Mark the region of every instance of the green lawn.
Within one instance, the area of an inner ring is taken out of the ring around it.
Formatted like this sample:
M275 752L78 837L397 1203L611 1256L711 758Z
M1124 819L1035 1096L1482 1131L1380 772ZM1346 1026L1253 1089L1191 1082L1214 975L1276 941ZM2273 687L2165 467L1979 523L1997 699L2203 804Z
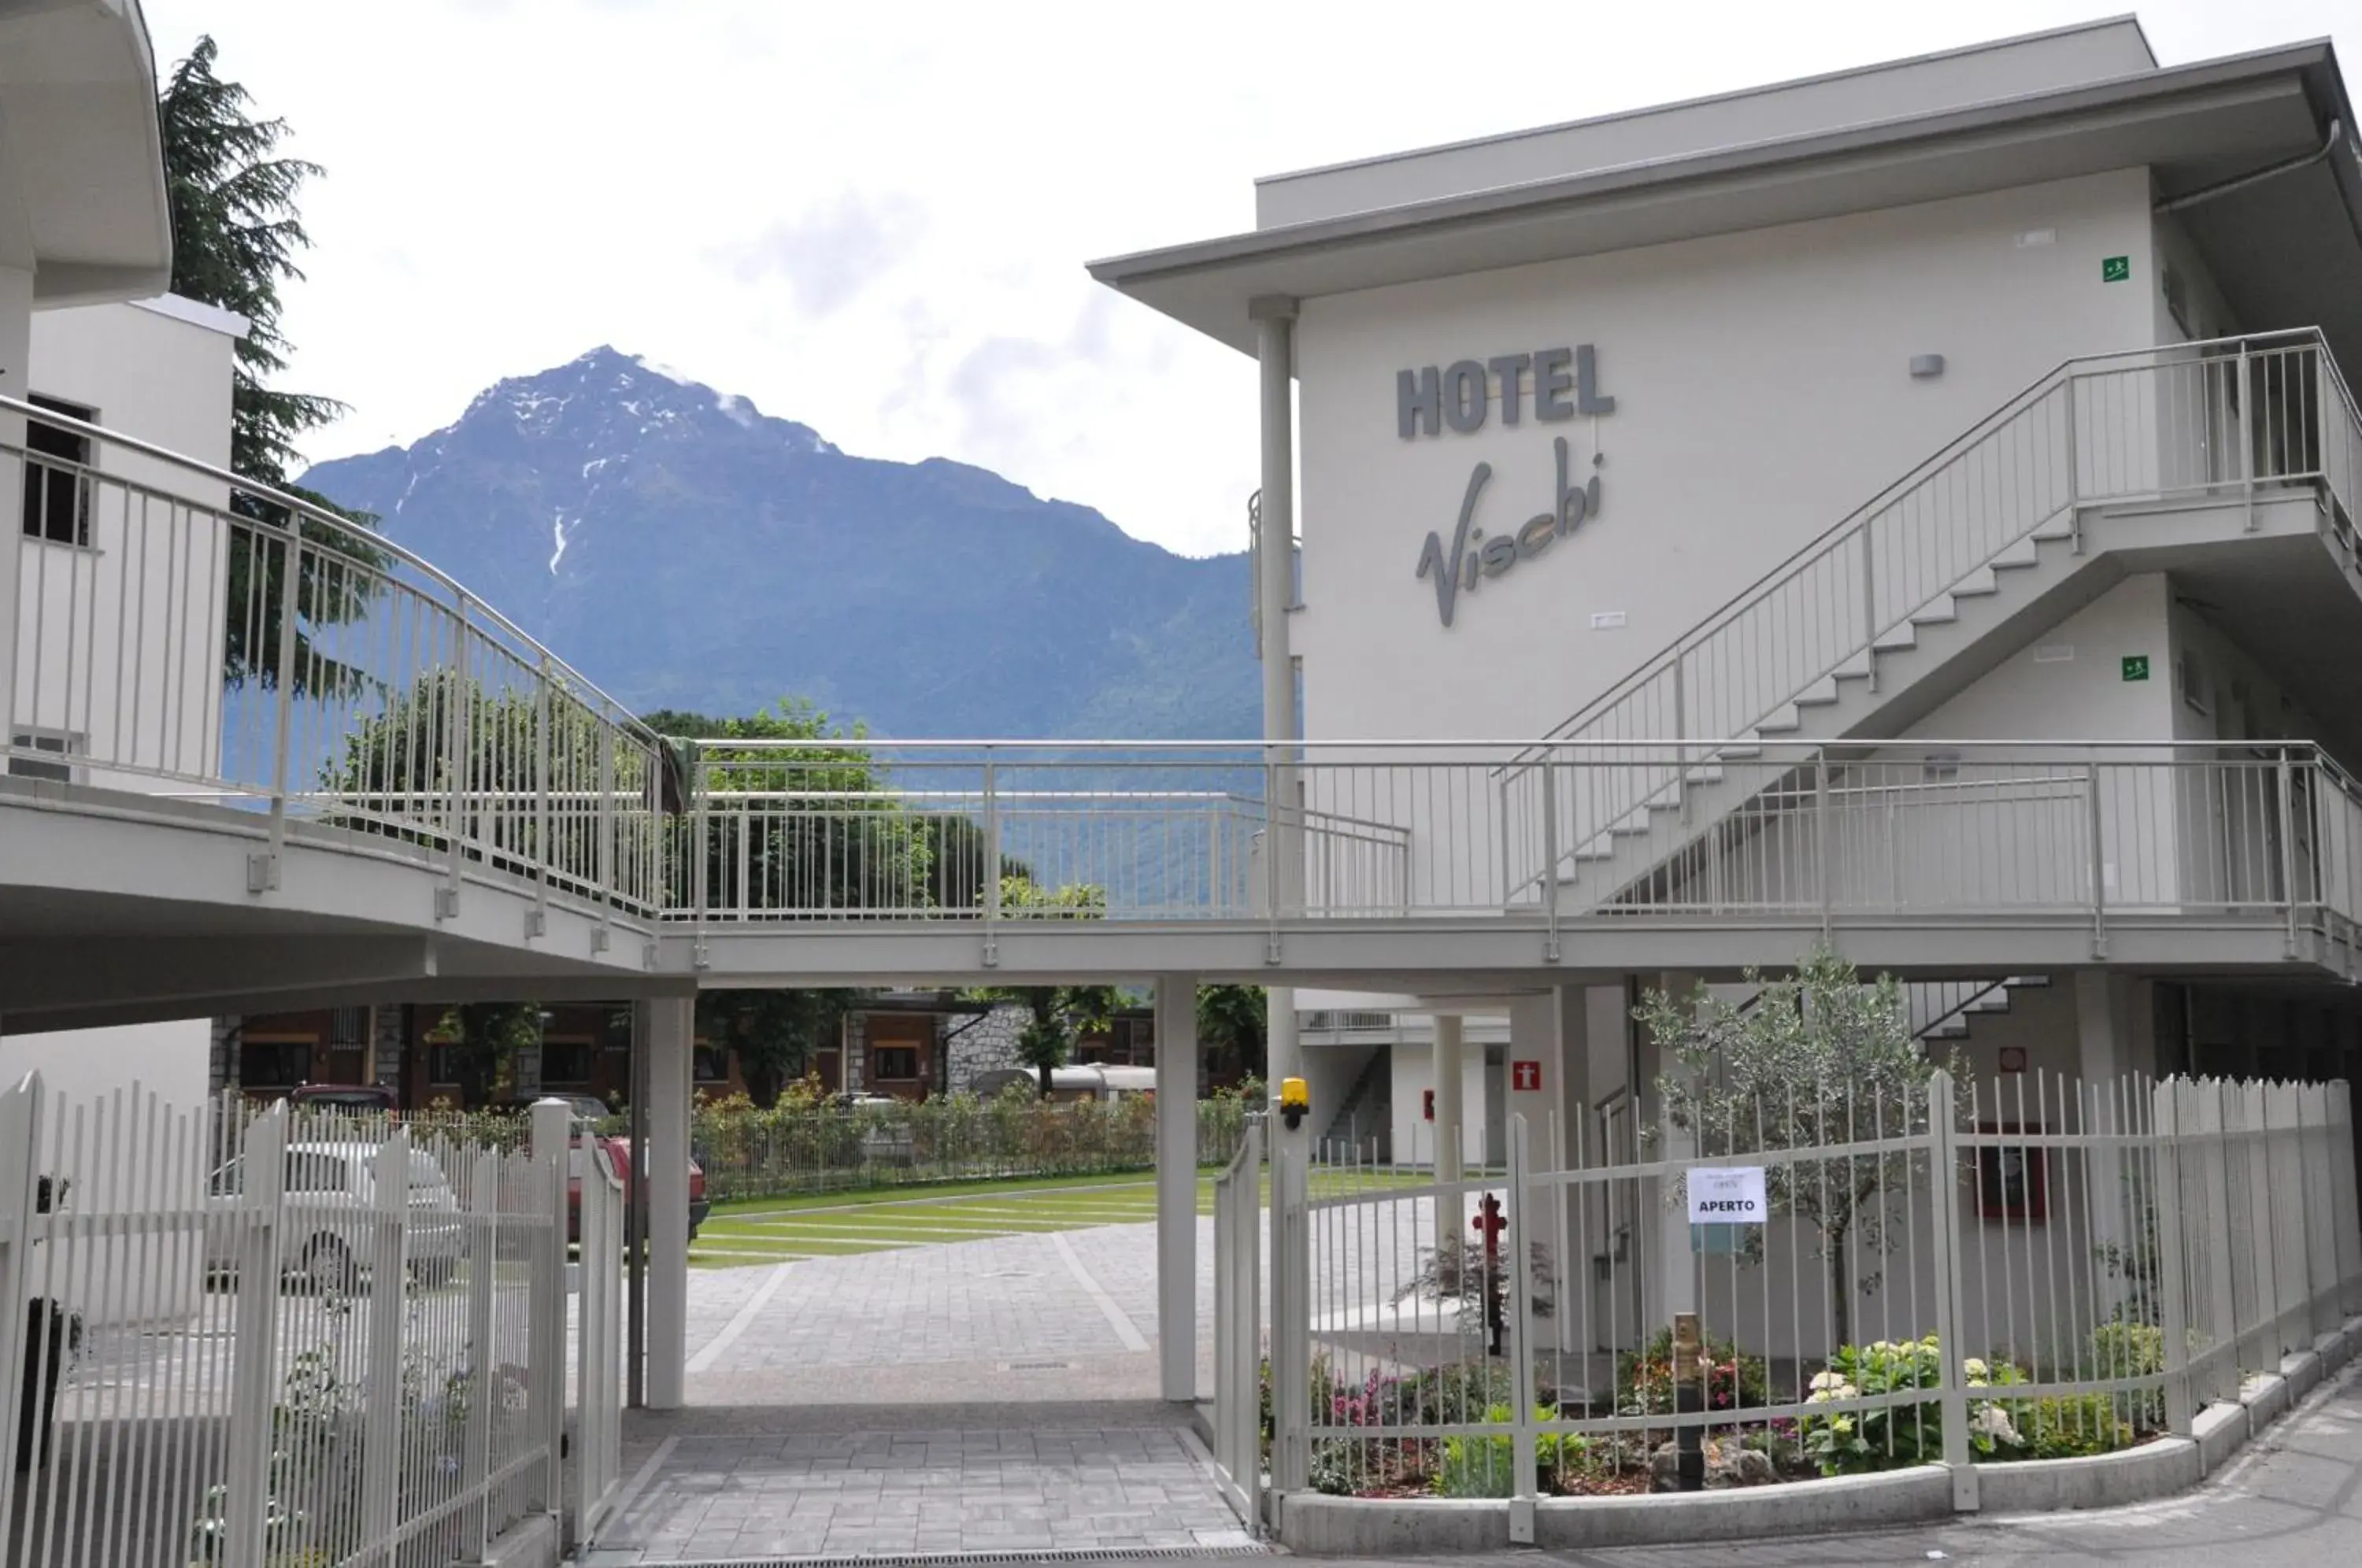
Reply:
M934 1243L1153 1221L1156 1215L1153 1177L1144 1174L1137 1176L1034 1177L864 1190L718 1203L690 1249L690 1263L722 1268L884 1251ZM1423 1178L1414 1175L1364 1175L1358 1179L1363 1187L1416 1187ZM1199 1174L1197 1210L1207 1215L1212 1210L1214 1175Z

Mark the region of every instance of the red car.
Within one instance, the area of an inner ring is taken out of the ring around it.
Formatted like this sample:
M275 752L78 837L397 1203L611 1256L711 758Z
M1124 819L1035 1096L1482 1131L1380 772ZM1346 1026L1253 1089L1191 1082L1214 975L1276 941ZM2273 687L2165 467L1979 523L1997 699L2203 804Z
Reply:
M701 1165L692 1157L689 1171L689 1236L693 1241L710 1212L711 1205L707 1198L705 1177ZM631 1149L629 1138L620 1135L602 1135L598 1138L619 1178L628 1185L631 1177ZM568 1173L568 1242L579 1242L579 1215L580 1173L579 1168Z

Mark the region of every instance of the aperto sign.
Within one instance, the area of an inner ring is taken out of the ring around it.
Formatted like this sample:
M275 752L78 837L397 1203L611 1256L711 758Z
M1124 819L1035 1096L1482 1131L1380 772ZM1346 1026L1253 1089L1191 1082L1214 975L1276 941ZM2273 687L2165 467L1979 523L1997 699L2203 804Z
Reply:
M1691 1223L1698 1224L1763 1223L1769 1217L1765 1168L1759 1166L1696 1167L1687 1172L1685 1183Z
M1405 441L1473 434L1496 422L1506 429L1527 424L1561 424L1613 414L1617 400L1600 392L1595 348L1588 344L1507 354L1396 372L1397 435ZM1432 583L1441 625L1451 627L1462 596L1540 556L1599 514L1603 486L1598 473L1577 474L1568 436L1557 434L1551 440L1552 470L1536 498L1548 503L1513 526L1488 533L1482 519L1498 512L1486 499L1495 470L1489 461L1475 462L1463 490L1447 550L1441 530L1429 532L1419 552L1416 576ZM1590 464L1595 470L1602 464L1595 426Z

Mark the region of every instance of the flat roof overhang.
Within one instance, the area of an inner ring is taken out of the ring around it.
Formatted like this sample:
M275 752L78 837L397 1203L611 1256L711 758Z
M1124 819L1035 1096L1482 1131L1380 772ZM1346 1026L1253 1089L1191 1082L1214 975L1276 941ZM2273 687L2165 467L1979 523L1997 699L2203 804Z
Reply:
M2319 149L2331 122L2342 126L2341 146L2312 169L2188 209L2183 218L2235 301L2256 276L2269 274L2274 325L2320 324L2348 364L2362 360L2362 170L2356 160L2355 122L2331 45L2323 40L1954 110L1599 171L1112 258L1089 264L1092 277L1218 340L1252 353L1255 337L1248 303L1263 296L1313 297L1887 208L2128 168L2150 167L2165 198ZM2261 246L2246 226L2284 208L2301 209L2301 219Z
M170 212L162 165L154 57L138 0L0 0L0 190L14 189L20 209L0 221L0 262L31 266L37 304L52 305L153 297L169 290L173 262Z

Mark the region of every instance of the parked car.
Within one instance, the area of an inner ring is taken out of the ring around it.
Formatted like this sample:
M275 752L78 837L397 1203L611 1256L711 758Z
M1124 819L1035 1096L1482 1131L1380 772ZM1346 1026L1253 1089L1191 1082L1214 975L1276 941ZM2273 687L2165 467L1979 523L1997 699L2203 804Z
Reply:
M689 1238L694 1240L710 1213L711 1204L707 1197L705 1173L694 1157L689 1163ZM586 1153L578 1144L569 1159L568 1236L569 1242L579 1243L580 1237L580 1187ZM618 1177L628 1186L631 1178L631 1141L624 1135L601 1135L597 1142L604 1148Z
M610 1120L616 1112L598 1097L585 1093L568 1093L553 1091L537 1096L514 1098L499 1103L493 1109L505 1113L522 1116L528 1115L533 1106L545 1099L554 1099L564 1103L578 1124L587 1121L594 1124Z
M348 1293L360 1286L365 1267L367 1214L375 1203L374 1172L380 1145L358 1141L293 1143L285 1149L281 1253L283 1273L316 1291ZM409 1156L408 1205L411 1211L405 1243L409 1269L420 1283L433 1288L451 1280L466 1248L465 1226L456 1195L442 1169L425 1151L412 1150ZM248 1167L243 1154L216 1168L208 1183L206 1207L226 1213L239 1208ZM207 1226L206 1272L215 1277L234 1275L237 1269L238 1228L229 1225Z
M290 1090L286 1098L294 1107L318 1110L345 1110L364 1113L393 1113L399 1110L398 1097L392 1088L371 1085L305 1084Z

